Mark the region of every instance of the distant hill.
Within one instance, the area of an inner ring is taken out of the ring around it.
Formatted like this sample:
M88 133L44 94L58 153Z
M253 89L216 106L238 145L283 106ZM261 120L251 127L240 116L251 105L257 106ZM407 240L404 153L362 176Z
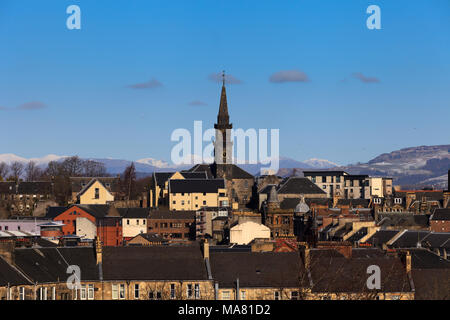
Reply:
M450 145L439 145L437 146L423 146L406 148L382 154L365 163L349 164L351 165L334 167L333 170L342 170L352 174L365 174L373 176L385 176L394 178L394 184L406 187L422 188L423 187L432 187L436 189L447 189L447 174L450 167ZM281 168L278 174L284 176L293 174L293 169ZM302 168L298 167L296 174L301 175L303 170L308 170L308 168Z

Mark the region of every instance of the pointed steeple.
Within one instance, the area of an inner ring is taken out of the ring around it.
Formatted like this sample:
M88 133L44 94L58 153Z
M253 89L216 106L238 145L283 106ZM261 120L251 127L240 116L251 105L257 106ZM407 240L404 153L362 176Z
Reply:
M225 71L223 71L222 76L222 88L220 101L218 117L217 118L217 125L229 125L229 116L228 111L227 100L225 84Z

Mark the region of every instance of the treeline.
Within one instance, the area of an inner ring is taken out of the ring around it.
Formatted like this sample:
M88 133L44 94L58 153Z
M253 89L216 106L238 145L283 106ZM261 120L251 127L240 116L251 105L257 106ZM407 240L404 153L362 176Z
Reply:
M16 182L23 181L49 181L53 182L53 189L55 200L61 205L66 205L71 198L72 189L70 177L108 177L109 175L104 164L93 160L85 160L81 159L77 156L73 156L64 159L63 161L50 161L45 168L39 166L33 161L25 163L15 161L9 165L4 162L0 162L0 181L12 181ZM124 171L122 175L118 175L119 189L115 200L137 200L143 191L148 191L148 185L151 179L150 178L136 179L136 170L133 162Z
M0 181L49 181L54 177L62 176L73 177L82 176L86 177L107 176L107 172L103 163L91 160L84 160L76 156L65 158L62 162L50 161L45 168L38 166L36 162L32 161L25 164L17 161L13 162L9 165L4 162L0 162Z

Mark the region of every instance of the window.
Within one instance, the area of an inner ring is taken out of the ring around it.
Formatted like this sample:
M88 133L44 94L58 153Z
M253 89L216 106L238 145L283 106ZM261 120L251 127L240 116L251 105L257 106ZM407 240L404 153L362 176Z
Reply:
M192 284L188 284L187 287L187 297L188 299L192 298L193 295Z
M222 300L230 300L230 291L223 291L222 294Z
M206 201L204 199L203 204L204 205L206 205Z
M195 284L194 288L195 294L195 299L200 299L200 289L199 284Z
M19 300L25 300L25 288L23 287L19 287Z
M323 185L323 189L326 189L326 185Z
M144 226L145 224L146 226L146 220L144 218L142 222Z
M153 291L150 291L149 294L149 300L154 300L154 295Z
M246 291L241 291L241 300L246 300Z
M38 300L47 300L47 288L45 288L41 287L40 289L39 287L38 294Z
M171 299L175 299L175 284L171 284L170 287L170 297Z
M135 284L134 289L134 297L135 299L139 299L140 295L139 288L139 284Z
M316 183L316 177L312 177L311 180L313 183Z
M326 183L327 181L327 177L325 176L323 177L322 178L322 182Z
M80 300L85 300L87 299L86 290L86 286L84 283L82 286L81 284L80 295Z
M292 291L291 294L291 300L298 300L299 296L299 292L297 291Z
M88 287L88 300L94 300L94 286L93 284L89 284Z
M337 176L339 177L336 177L336 183L340 183L341 181L341 177Z
M56 300L56 287L52 287L52 300Z
M125 299L125 286L124 284L120 284L119 299Z
M116 284L112 284L112 299L117 300L118 298L118 285Z
M136 224L139 225L139 220L136 220Z
M397 204L401 204L402 203L402 199L400 198L394 198L394 203Z
M280 300L280 292L279 291L275 291L274 294L274 300Z
M130 220L127 219L127 225L129 225L130 224Z
M163 292L159 291L157 292L156 293L156 299L158 300L162 300L162 293Z
M95 199L99 199L99 188L95 188Z

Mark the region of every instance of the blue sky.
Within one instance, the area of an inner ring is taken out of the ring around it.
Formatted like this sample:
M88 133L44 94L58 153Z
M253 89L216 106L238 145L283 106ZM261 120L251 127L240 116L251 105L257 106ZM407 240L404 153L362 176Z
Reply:
M300 160L317 157L343 164L367 161L379 154L405 147L450 143L450 2L446 0L416 1L292 1L218 1L122 1L48 1L0 0L0 153L13 153L25 157L39 157L49 153L90 157L109 157L133 160L149 157L168 160L174 143L169 140L175 128L193 129L193 120L204 120L204 126L212 126L216 118L221 85L208 79L208 75L224 70L242 82L227 86L230 116L235 128L280 128L280 154ZM275 83L269 81L270 75L283 70L297 70L306 74L310 81ZM81 30L68 30L66 9L71 3L81 7ZM381 7L381 30L368 30L366 9L371 3ZM149 82L153 79L162 85L153 88L135 89L133 85ZM364 82L354 74L375 79L379 82ZM189 105L194 101L201 101L204 105Z

